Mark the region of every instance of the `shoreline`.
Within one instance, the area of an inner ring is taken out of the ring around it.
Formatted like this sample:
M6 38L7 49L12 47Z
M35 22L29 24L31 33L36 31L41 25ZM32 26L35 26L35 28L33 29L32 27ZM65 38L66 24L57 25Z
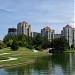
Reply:
M67 50L65 51L63 52L65 53L75 53L75 50Z
M34 52L33 51L26 48L20 47L22 48L18 48L20 49L16 51L10 51L12 50L8 48L0 50L1 53L8 53L10 54L5 54L0 56L4 56L8 58L8 57L19 58L17 60L13 60L0 62L0 68L7 68L20 66L30 64L35 63L36 58L39 58L45 56L49 56L53 54L51 53L46 52L42 51Z
M43 52L45 51L34 52L31 50L27 50L27 48L20 48L19 50L15 51L10 51L12 50L7 48L7 52L6 52L5 51L5 49L4 50L2 53L4 53L5 52L5 53L10 53L8 54L1 55L3 56L16 58L20 58L16 60L5 61L1 62L0 63L0 68L5 68L16 67L24 65L32 64L35 63L36 58L39 58L45 56L51 56L52 54L53 53ZM74 53L75 51L75 50L66 50L68 51L64 51L64 53ZM0 51L1 52L1 49Z
M24 65L32 64L35 63L35 59L34 61L23 62L21 63L16 64L4 65L1 66L0 64L0 68L5 68L16 67Z
M36 59L34 59L29 61L28 61L16 64L12 64L8 65L9 64L5 65L0 65L0 68L5 68L16 67L24 65L33 64L35 63ZM43 57L44 56L48 56L53 55L51 53L47 55L38 56L35 58Z

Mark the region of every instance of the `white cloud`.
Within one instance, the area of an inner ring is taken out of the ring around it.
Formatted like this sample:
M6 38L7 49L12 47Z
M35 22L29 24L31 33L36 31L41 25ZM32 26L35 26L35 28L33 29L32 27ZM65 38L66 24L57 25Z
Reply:
M74 29L75 27L75 23L70 23L70 27L71 25Z
M32 26L35 25L34 26L38 24L39 27L37 30L38 32L38 29L40 29L41 25L42 25L46 24L45 25L49 24L54 26L52 27L56 27L53 29L57 29L57 31L59 30L60 32L60 28L64 25L64 22L66 22L65 24L69 22L70 24L72 16L75 16L73 15L74 9L74 2L75 0L63 0L65 1L61 0L0 0L0 8L2 12L0 12L0 19L1 19L0 23L1 27L3 27L4 29L5 26L2 25L6 25L6 26L7 29L13 25L14 26L16 26L16 20L17 22L21 21L25 21L24 20L30 23L30 22L32 23L36 23L36 24L32 24ZM5 30L1 28L0 30L3 30L1 31L0 32L0 36L2 33L2 35L6 33L6 30ZM57 24L61 23L60 24L60 25ZM16 13L11 13L14 12ZM7 26L8 25L10 26ZM34 29L36 30L35 28Z
M35 21L40 22L48 23L51 22L55 22L53 23L57 22L55 23L59 22L57 23L64 22L62 19L56 18L49 18L41 17L43 18L39 18L35 19Z

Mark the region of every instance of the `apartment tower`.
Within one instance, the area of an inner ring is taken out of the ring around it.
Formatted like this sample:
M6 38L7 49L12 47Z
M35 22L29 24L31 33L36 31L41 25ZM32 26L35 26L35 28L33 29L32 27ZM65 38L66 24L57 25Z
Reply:
M69 25L65 25L67 26L63 27L63 30L61 31L61 35L65 37L66 38L68 42L70 47L73 45L75 48L75 29Z
M17 35L22 35L31 36L31 25L26 22L21 22L17 24Z
M41 30L41 35L47 37L48 41L50 41L51 42L54 38L54 30L53 30L49 27L48 26L42 29Z

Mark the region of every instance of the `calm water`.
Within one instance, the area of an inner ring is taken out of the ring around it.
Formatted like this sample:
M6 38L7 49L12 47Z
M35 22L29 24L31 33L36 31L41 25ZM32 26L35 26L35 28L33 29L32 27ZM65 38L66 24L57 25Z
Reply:
M49 56L38 58L36 59L36 63L34 64L28 65L24 65L19 67L11 68L1 68L0 71L0 75L75 75L75 53L67 53L65 54L55 54L51 56Z

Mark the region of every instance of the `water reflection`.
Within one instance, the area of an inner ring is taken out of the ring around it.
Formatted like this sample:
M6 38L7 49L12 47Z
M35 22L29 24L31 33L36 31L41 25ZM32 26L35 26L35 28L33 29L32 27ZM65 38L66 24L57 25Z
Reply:
M4 69L0 69L0 74L3 75L75 75L75 60L74 56L75 58L75 53L67 53L63 54L61 53L59 54L55 54L51 56L49 56L38 58L36 59L35 64L27 65L26 66L24 65L19 67L11 68Z

